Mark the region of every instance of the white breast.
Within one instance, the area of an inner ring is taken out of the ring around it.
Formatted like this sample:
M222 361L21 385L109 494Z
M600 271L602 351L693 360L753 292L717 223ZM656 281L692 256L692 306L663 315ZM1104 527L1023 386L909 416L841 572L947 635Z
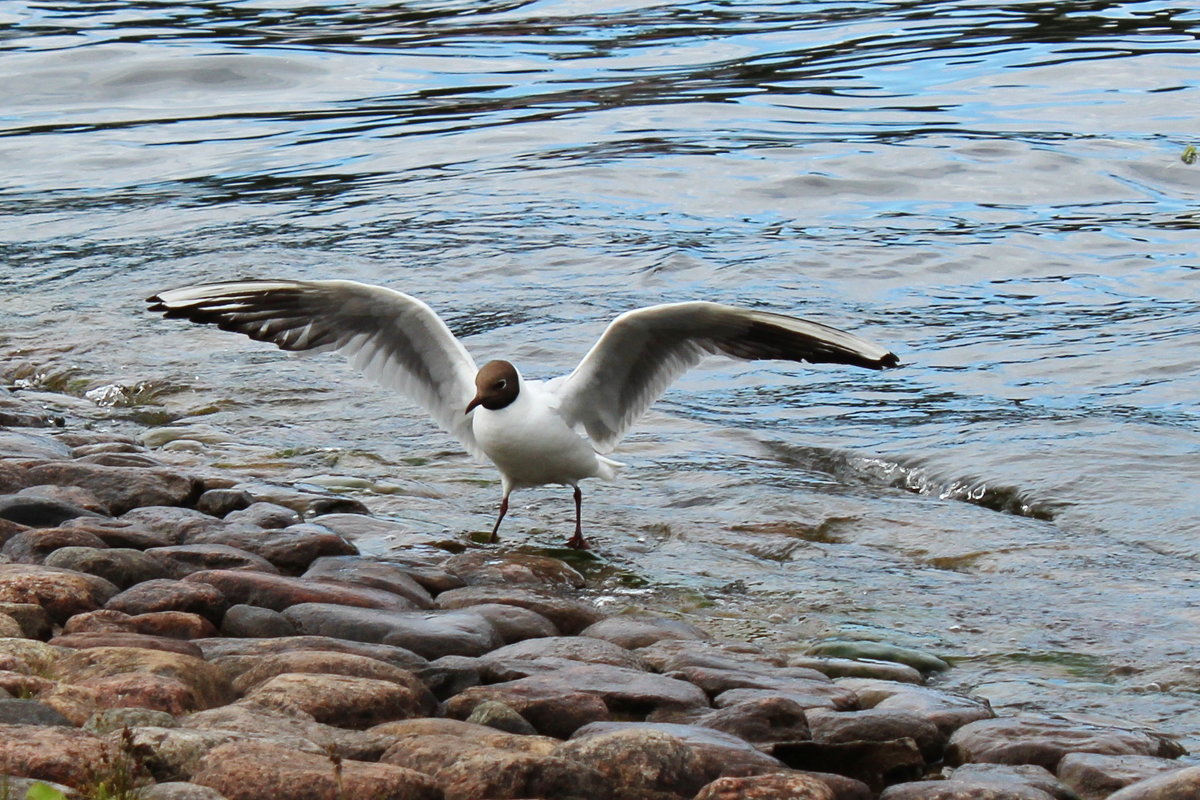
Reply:
M540 381L521 380L518 398L505 408L493 411L478 406L473 412L472 428L476 441L501 472L507 489L536 486L550 483L574 485L581 479L599 475L607 477L611 470L605 469L590 443L570 428L558 414L554 397L546 393Z

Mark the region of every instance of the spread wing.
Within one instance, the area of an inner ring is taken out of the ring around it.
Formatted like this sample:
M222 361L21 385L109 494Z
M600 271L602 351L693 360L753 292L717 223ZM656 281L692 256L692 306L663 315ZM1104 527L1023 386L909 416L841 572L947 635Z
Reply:
M569 424L583 426L599 453L610 452L633 424L675 379L700 362L705 355L719 354L745 360L776 359L815 363L839 363L874 369L899 366L899 359L885 348L854 335L819 323L779 314L745 309L708 302L689 302L651 306L619 315L572 373L547 385L560 399L559 411Z
M408 396L431 415L439 426L457 438L472 455L480 456L465 408L474 395L475 362L465 348L430 307L414 297L385 288L348 281L249 280L206 284L167 290L147 299L151 309L171 318L183 318L240 333L290 351L336 350L345 355L353 366L384 385Z

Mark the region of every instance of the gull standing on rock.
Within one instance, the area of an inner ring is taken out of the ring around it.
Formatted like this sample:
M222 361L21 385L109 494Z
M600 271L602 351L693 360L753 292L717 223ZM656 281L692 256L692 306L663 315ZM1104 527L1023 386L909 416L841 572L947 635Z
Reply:
M618 315L571 374L545 382L523 378L511 362L493 359L478 369L472 357L437 314L421 300L390 289L349 281L244 280L197 285L164 291L147 299L151 310L240 333L290 351L336 350L346 355L355 368L415 401L476 458L487 457L500 471L503 494L490 541L495 541L513 490L549 484L570 485L574 490L576 526L568 547L587 548L581 525L581 479L593 477L612 479L622 464L607 457L631 426L677 377L712 353L745 360L776 359L815 363L841 363L875 370L899 365L898 357L881 346L836 328L789 316L701 301L656 305Z

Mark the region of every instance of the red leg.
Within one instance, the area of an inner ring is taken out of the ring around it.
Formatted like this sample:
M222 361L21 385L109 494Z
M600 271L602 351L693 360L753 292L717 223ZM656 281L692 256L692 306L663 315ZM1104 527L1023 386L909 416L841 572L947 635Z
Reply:
M574 536L568 541L567 546L576 549L586 550L590 548L582 533L581 524L581 510L582 494L580 489L577 485L574 489L574 498L576 509L576 526Z
M503 495L499 510L499 515L492 530L491 534L488 540L489 543L498 541L498 530L503 519L508 511L509 501L509 496L507 493Z

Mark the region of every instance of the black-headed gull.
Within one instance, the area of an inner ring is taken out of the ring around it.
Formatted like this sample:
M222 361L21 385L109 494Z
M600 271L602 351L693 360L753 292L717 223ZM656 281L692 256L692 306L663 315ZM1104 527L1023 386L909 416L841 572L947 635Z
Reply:
M784 315L700 301L655 305L618 315L571 374L545 382L524 379L509 361L490 361L481 368L433 310L419 299L390 289L349 281L243 280L171 289L148 298L151 310L237 332L289 351L337 350L347 356L354 367L414 400L475 457L487 457L501 473L503 495L490 541L495 541L513 490L555 483L574 487L576 528L568 546L587 548L581 526L581 479L592 477L611 479L622 464L607 457L630 427L677 377L712 353L745 360L767 359L848 364L873 369L898 366L897 356L875 343L823 324Z

